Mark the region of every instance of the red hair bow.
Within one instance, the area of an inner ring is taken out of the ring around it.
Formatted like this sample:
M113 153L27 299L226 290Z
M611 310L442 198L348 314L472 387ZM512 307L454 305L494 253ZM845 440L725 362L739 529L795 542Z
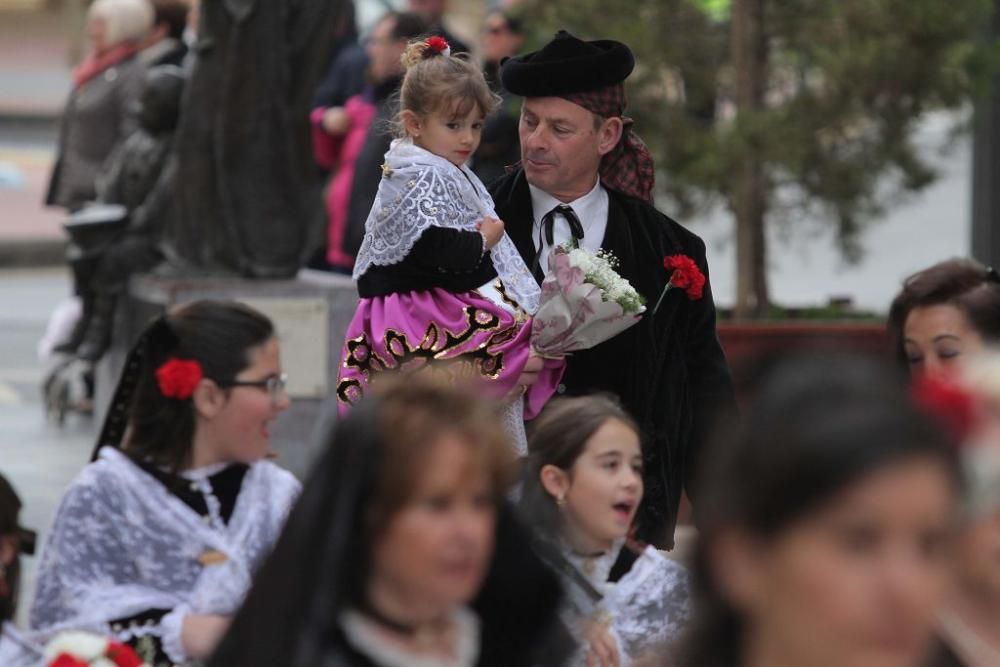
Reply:
M434 53L448 55L450 52L450 46L446 40L439 36L431 36L425 42L426 46Z

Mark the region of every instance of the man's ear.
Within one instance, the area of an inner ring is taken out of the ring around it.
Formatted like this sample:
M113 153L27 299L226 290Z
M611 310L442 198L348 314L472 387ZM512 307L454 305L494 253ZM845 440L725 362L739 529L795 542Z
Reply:
M605 119L602 123L598 133L599 142L598 147L599 152L602 156L611 152L618 144L622 136L624 126L621 117L611 117Z
M422 128L422 124L419 116L411 110L405 110L400 113L400 118L409 137L418 137Z
M218 386L215 382L207 378L203 378L195 389L191 397L192 403L194 407L196 415L206 418L211 418L218 414L225 405L228 397L223 389Z

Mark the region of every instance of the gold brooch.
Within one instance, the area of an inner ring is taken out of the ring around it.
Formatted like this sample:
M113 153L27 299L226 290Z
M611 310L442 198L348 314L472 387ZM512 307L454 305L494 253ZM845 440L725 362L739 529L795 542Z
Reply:
M226 554L220 551L212 549L209 549L199 555L197 559L200 564L204 566L216 565L224 562L229 558Z
M387 178L391 177L393 173L393 170L386 161L381 166L383 177Z

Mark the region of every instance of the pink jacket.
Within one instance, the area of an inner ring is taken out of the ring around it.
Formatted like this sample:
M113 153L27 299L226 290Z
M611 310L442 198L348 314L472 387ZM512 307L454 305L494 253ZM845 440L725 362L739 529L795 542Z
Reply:
M348 99L344 106L349 119L349 127L344 135L329 135L321 126L322 117L327 108L321 107L313 109L310 115L312 130L314 157L318 165L335 172L327 191L326 200L328 219L328 238L327 261L332 265L347 270L353 267L354 257L344 252L343 246L346 230L347 213L354 172L355 161L361 149L376 110L374 104L366 99L362 93Z

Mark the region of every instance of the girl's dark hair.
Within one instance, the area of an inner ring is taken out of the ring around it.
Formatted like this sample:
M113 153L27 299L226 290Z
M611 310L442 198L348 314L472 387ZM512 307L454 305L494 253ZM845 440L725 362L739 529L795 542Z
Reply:
M547 465L553 465L568 472L583 452L587 442L601 426L611 419L621 422L638 434L640 429L614 396L603 394L595 394L586 396L556 399L550 402L539 416L531 422L528 440L528 455L524 466L520 505L524 518L535 527L540 536L556 536L560 529L560 514L554 500L543 488L540 478L542 468Z
M373 547L394 515L405 505L425 467L428 451L446 434L459 434L492 477L499 513L494 559L477 607L484 624L483 651L502 653L531 642L556 606L558 585L525 546L526 539L505 505L504 494L510 480L511 450L494 409L464 390L412 374L402 380L384 379L339 423L328 422L321 437L323 450L274 550L255 579L254 586L210 665L215 666L261 667L281 664L290 667L322 664L335 651L340 612L363 604L370 573ZM496 606L508 606L502 616L490 613ZM517 666L502 659L497 664Z
M829 353L824 358L797 356L780 361L763 379L760 390L741 423L720 429L707 452L697 510L700 538L694 566L695 614L682 649L682 665L689 667L731 667L740 663L744 619L717 587L708 558L720 529L736 527L764 540L773 539L818 510L844 490L876 471L917 459L936 461L960 486L960 476L955 446L932 419L918 410L912 402L903 378L872 359Z
M170 358L198 361L205 377L225 386L250 364L249 353L253 348L263 345L275 335L273 324L266 316L247 306L236 302L202 300L181 306L155 319L145 330L129 355L96 448L107 445L119 446L127 424L128 434L123 450L136 460L147 461L176 470L181 467L189 457L195 432L195 412L191 399L166 398L161 392L154 372Z
M892 302L888 318L888 330L896 357L903 368L908 364L904 341L904 328L907 317L916 308L948 304L960 309L984 340L992 342L1000 341L1000 278L996 271L968 258L954 258L939 263L905 278L902 289Z

